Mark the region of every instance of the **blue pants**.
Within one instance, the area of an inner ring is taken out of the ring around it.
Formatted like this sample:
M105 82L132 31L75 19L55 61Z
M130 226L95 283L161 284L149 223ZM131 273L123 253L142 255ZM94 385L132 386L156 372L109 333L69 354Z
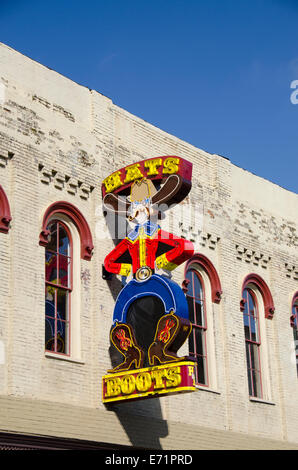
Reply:
M117 322L126 323L126 317L129 308L134 301L142 297L151 296L159 297L163 304L165 310L164 314L170 313L172 311L178 316L187 319L189 318L188 305L184 294L180 286L175 282L163 276L153 274L147 281L139 282L134 279L129 282L120 292L116 300L113 318L113 323Z

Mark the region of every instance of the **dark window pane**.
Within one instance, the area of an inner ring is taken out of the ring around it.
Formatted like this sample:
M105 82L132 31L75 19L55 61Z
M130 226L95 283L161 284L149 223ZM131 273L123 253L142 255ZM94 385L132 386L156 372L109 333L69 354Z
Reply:
M206 384L206 364L205 357L197 357L197 382L201 384Z
M54 326L54 322L47 318L46 317L45 326L45 349L48 351L55 351L55 341Z
M247 366L249 370L251 368L250 355L250 344L246 342L246 354Z
M188 271L186 274L186 279L190 281L187 287L188 290L187 295L192 297L194 296L193 291L193 273L192 271Z
M192 323L194 323L194 307L193 298L188 296L185 298L187 299L189 314L189 321Z
M64 227L60 224L59 225L59 253L68 256L70 256L70 245L68 236L66 231Z
M194 328L195 346L196 349L195 350L197 355L204 355L205 353L204 335L204 331L198 328Z
M45 340L46 350L54 351L55 343L55 318L52 314L55 314L55 308L53 312L52 310L52 306L51 304L49 309L49 305L46 301L46 305L47 313L52 315L51 316L45 318Z
M253 369L256 369L258 367L258 363L257 350L256 351L257 346L251 344L250 347L250 357L251 363L250 367Z
M244 304L244 308L243 313L244 315L249 316L249 311L248 304L246 300L247 299L243 299L245 300Z
M252 370L253 389L253 396L255 396L261 398L262 394L261 391L260 374L258 371Z
M251 340L255 342L258 342L258 333L256 321L252 318L251 319Z
M196 382L202 384L207 384L207 376L206 378L207 365L205 351L205 331L199 328L194 328L191 335L190 334L189 345L190 354L196 359L197 366L196 364Z
M194 336L194 332L193 329L189 337L189 353L193 355L194 353L195 355L195 351Z
M254 315L255 305L254 300L250 292L248 290L248 305L249 311L251 315Z
M58 327L60 324L60 320L68 320L68 292L62 289L57 289L57 313Z
M249 317L247 315L243 315L244 324L245 338L245 339L249 340L251 339L250 336L250 332Z
M253 385L252 375L251 362L251 345L248 343L246 343L246 350L247 368L248 384L249 390L249 394L250 396L254 396Z
M252 382L251 371L248 367L247 371L248 381L249 395L251 396L255 396L253 395Z
M200 302L196 301L195 304L196 317L195 322L196 324L201 326L205 326L204 323L203 305Z
M57 283L57 255L47 251L45 253L45 273L46 281L54 283Z
M243 310L244 315L249 315L249 306L248 297L248 293L247 289L244 289L243 293L244 307L244 312Z
M257 306L255 302L251 293L249 291L249 302L250 322L251 336L251 340L257 342L259 341L258 328L258 313Z
M295 301L295 305L294 303L292 310L292 314L294 318L293 322L294 324L294 328L298 328L297 320L298 312L298 306Z
M45 299L45 312L46 316L53 317L54 319L55 315L55 288L51 286L46 286Z
M197 274L194 273L194 277L193 275L194 281L194 297L199 300L203 300L203 295L201 283Z
M57 342L56 340L57 347L56 352L64 354L67 354L66 336L67 337L65 329L63 327L63 330L57 334Z
M262 397L261 382L260 366L259 357L259 346L254 344L247 343L246 346L247 368L248 374L249 390L249 394L252 396Z
M47 245L47 250L54 251L52 252L57 252L57 224L55 221L47 226L47 228L50 232L49 241Z
M70 258L60 255L59 256L59 284L65 287L70 287L70 278L69 274L70 268Z

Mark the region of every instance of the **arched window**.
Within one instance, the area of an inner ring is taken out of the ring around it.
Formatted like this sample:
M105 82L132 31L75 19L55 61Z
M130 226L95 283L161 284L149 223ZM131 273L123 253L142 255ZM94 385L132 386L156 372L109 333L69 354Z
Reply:
M189 338L189 355L195 359L197 365L195 369L195 379L197 384L214 389L217 389L217 379L215 353L214 330L213 318L214 308L213 304L220 304L222 290L218 274L214 266L208 258L202 254L196 254L186 263L185 272L185 279L182 286L186 296L189 308L189 314L192 325L192 331Z
M70 328L71 314L70 309L71 303L72 281L72 239L68 228L61 220L54 220L49 223L48 227L50 240L45 251L45 279L46 283L45 288L45 350L68 355L70 354Z
M244 305L243 316L245 336L246 348L247 372L248 377L249 393L250 396L259 397L263 397L261 372L260 351L261 341L260 337L259 314L258 304L254 293L250 288L245 288L243 292Z
M67 359L70 355L71 360L81 360L81 331L80 327L81 317L81 262L90 261L93 253L92 235L86 219L78 209L70 203L63 201L58 201L49 206L44 213L39 240L39 244L45 248L45 354Z
M269 375L269 360L267 348L267 340L265 319L272 319L274 312L274 306L272 297L269 288L263 279L258 274L249 274L244 280L242 287L242 298L240 302L240 309L243 313L243 318L245 345L247 372L249 396L262 399L271 399Z
M5 192L2 186L0 184L0 232L4 233L8 233L10 227L11 215L9 203Z
M207 341L206 337L207 327L206 306L205 301L204 285L201 277L198 271L194 269L190 269L186 274L186 279L189 281L188 286L188 290L186 296L189 309L189 318L192 325L192 331L189 338L189 354L194 358L196 363L195 374L196 383L208 385L207 353Z
M295 351L296 362L297 376L298 374L298 292L296 292L293 298L292 305L291 325L293 329L293 335Z

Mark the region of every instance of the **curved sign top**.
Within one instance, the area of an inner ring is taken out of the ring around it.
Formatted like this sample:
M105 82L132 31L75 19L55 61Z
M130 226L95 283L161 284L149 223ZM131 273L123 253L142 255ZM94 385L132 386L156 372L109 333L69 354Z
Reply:
M179 190L174 192L172 199L168 200L168 204L181 202L187 195L191 189L192 167L191 163L178 156L162 156L154 158L147 159L127 166L114 172L103 180L102 187L102 194L103 198L109 194L127 195L130 191L131 185L136 181L144 178L152 180L155 186L160 186L171 175L177 175L176 181L179 181Z

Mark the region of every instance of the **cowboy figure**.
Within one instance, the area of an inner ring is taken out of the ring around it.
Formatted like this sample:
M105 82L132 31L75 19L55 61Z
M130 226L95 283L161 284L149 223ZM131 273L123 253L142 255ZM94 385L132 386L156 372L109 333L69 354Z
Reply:
M160 190L156 190L151 180L145 178L132 184L131 193L123 209L123 200L112 195L106 196L104 203L106 207L119 213L124 212L134 227L128 234L106 257L104 261L104 267L109 272L126 277L127 283L120 292L115 304L113 319L113 325L129 324L132 328L138 345L144 350L150 351L157 325L163 315L175 315L176 323L188 324L188 305L184 294L179 285L170 279L170 272L191 257L194 252L193 243L163 230L153 219L158 210L158 204L166 202L168 197L178 190L180 182L171 175ZM173 337L176 328L172 328L169 340ZM184 331L190 332L189 325ZM173 324L171 319L166 325ZM124 356L126 351L120 351ZM112 343L116 344L111 336ZM149 357L149 363L153 359ZM126 368L128 363L124 362Z

